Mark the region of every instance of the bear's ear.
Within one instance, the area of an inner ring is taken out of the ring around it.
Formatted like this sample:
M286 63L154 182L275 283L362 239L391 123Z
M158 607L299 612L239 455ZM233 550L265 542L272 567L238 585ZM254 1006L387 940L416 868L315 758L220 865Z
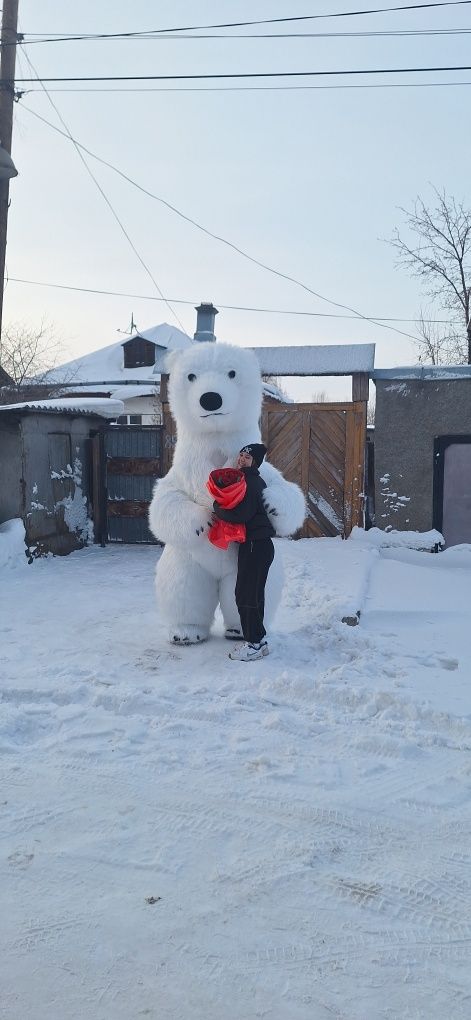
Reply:
M182 352L181 348L176 350L172 350L167 352L163 359L162 366L164 373L170 375L174 370L179 359L181 356Z

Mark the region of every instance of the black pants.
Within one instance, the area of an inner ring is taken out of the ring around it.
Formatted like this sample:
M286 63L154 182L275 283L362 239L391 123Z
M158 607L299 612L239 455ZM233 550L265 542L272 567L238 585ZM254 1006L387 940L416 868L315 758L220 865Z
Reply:
M235 597L240 618L243 635L245 640L251 643L260 643L266 633L264 626L264 608L265 588L268 572L274 557L274 547L271 538L248 541L240 545L238 555L238 571L235 592Z

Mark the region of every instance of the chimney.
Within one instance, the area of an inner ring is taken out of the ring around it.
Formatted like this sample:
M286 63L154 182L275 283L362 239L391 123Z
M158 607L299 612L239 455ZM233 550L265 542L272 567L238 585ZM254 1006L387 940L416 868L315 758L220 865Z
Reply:
M196 331L194 335L194 340L201 342L208 341L213 342L217 340L214 332L215 317L219 311L214 307L212 303L203 303L196 307L197 315L197 320Z

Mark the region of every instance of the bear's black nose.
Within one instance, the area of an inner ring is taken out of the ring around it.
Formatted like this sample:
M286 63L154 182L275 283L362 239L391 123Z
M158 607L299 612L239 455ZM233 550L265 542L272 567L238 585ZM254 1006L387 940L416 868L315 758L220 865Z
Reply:
M201 395L200 400L200 404L204 410L209 411L216 411L221 407L222 403L222 398L219 393L213 392L206 392Z

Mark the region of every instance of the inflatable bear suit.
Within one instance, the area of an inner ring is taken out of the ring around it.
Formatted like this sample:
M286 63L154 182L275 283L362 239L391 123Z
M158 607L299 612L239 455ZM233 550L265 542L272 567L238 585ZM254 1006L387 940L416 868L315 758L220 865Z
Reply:
M176 424L177 436L173 464L166 476L156 482L149 513L149 526L156 538L165 545L157 566L156 583L160 616L168 628L170 642L188 644L207 640L217 605L221 608L226 631L240 630L240 621L235 601L238 545L232 542L226 550L215 548L208 539L213 503L205 485L212 469L234 465L243 445L260 441L259 421L261 412L262 382L258 360L252 351L217 342L202 342L167 355L165 367L169 374L169 405ZM277 535L290 536L301 527L305 516L304 496L298 486L285 480L278 470L265 461L259 471L266 484L264 495L266 508ZM268 579L266 594L266 620L273 616L281 589L279 555L278 549Z

